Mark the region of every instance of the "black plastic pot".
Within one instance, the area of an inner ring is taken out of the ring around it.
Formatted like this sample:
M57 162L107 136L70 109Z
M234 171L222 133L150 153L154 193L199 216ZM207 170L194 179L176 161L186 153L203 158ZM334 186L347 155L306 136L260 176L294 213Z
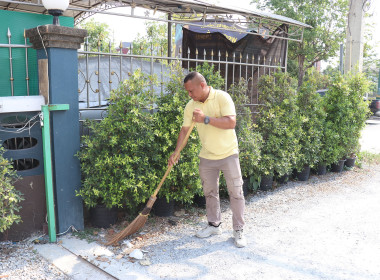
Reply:
M93 208L90 209L90 222L93 227L102 228L109 228L109 227L117 222L117 208L113 208L109 209L104 205L98 205Z
M273 175L264 175L261 177L260 188L261 190L266 191L270 190L272 188L273 180Z
M352 158L347 158L344 164L345 166L350 168L355 166L356 157Z
M345 160L339 160L338 162L331 165L331 168L332 172L336 172L338 173L343 171Z
M325 175L327 173L327 169L326 165L318 165L317 170L317 175Z
M296 177L298 181L307 181L309 179L310 173L310 166L308 165L306 166L304 166L303 170L299 171L296 171Z
M172 200L171 199L168 203L165 197L163 198L157 198L153 206L153 208L152 210L155 215L161 217L166 217L173 216L174 212L174 201Z
M198 207L205 208L206 202L205 196L203 195L195 195L193 199L193 201Z
M287 184L287 183L289 180L289 174L286 174L282 176L277 178L276 181L280 184Z
M243 192L244 196L247 196L249 193L249 188L250 178L243 178Z

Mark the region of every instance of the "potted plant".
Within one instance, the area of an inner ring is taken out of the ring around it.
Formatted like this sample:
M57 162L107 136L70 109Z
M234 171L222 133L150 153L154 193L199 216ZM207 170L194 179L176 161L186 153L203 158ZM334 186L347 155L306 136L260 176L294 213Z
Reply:
M21 222L21 217L17 213L20 209L20 201L24 200L21 192L15 189L14 184L19 178L14 170L12 165L10 161L3 157L4 152L4 148L0 146L0 233L2 233L9 229L13 224Z
M323 128L323 134L321 140L321 149L318 158L318 163L317 167L319 175L324 175L326 172L326 168L331 165L339 161L344 153L344 149L339 143L339 134L336 127L335 123L329 120L325 120Z
M349 73L345 78L347 81L349 88L348 97L350 108L348 113L350 117L346 120L349 124L349 130L347 130L347 134L345 136L345 146L346 154L345 156L346 160L345 165L348 167L353 167L354 165L357 153L360 151L360 143L359 145L360 134L362 130L365 126L366 121L370 114L370 110L368 104L368 102L364 100L365 96L369 89L369 82L363 73L357 72L353 73Z
M296 104L296 81L286 73L280 71L274 74L261 77L259 84L259 89L260 93L259 98L260 104L257 117L258 130L262 136L264 143L261 150L261 158L259 163L258 174L261 178L261 182L263 185L263 179L267 179L266 176L275 174L279 177L290 174L297 161L298 152L300 148L299 143L300 125L298 117L297 119L298 108Z
M326 164L331 164L332 171L337 172L341 172L343 168L346 151L346 143L347 135L351 130L349 121L351 105L348 97L349 93L349 85L342 75L338 73L332 77L327 94L323 99L323 106L326 114L326 118L323 143L323 148L325 149L326 157Z
M106 118L100 122L90 122L91 135L83 137L83 147L78 155L81 163L82 177L82 185L77 195L81 196L85 205L89 208L100 206L104 209L121 208L123 207L133 213L137 211L137 206L148 199L157 181L156 170L150 166L150 159L157 155L153 145L155 138L155 115L149 112L153 103L150 85L154 80L137 70L130 78L122 83L116 91L112 92Z
M297 95L297 103L299 110L299 116L301 127L299 140L300 148L299 155L296 167L298 174L298 179L305 182L308 178L310 173L310 168L313 168L318 162L322 144L323 127L325 116L323 109L320 95L317 92L317 80L315 71L310 70Z
M169 156L173 153L177 142L177 137L182 125L184 108L189 100L189 96L183 86L183 80L185 75L179 64L172 64L171 76L168 83L165 84L165 95L160 96L157 101L158 107L155 135L155 147L158 152L156 159L151 161L152 166L160 173L164 174ZM198 155L201 147L197 132L194 130L191 134L187 143L186 147L182 150L180 159L178 163L165 181L158 195L160 198L164 198L168 202L176 201L183 203L189 203L193 201L195 196L202 198L203 194L198 168L199 164L199 160ZM204 75L209 85L219 89L224 83L224 81L218 72L215 72L214 67L206 63L196 69Z
M248 96L246 95L247 91L247 82L242 77L239 82L231 86L229 91L234 93L231 95L235 105L237 115L236 120L236 129L235 127L239 145L239 157L242 175L244 184L243 185L244 194L247 195L253 188L253 182L252 177L260 159L260 152L262 144L262 138L260 134L257 130L257 126L253 123L251 109L245 105L249 103Z

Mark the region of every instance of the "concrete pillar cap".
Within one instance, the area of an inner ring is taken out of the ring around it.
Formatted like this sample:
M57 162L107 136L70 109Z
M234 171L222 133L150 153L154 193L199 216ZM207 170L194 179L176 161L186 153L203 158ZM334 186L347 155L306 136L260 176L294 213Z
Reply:
M87 35L87 30L62 26L54 25L50 24L36 27L25 31L25 36L28 38L34 49L51 48L79 49L84 41L84 39Z

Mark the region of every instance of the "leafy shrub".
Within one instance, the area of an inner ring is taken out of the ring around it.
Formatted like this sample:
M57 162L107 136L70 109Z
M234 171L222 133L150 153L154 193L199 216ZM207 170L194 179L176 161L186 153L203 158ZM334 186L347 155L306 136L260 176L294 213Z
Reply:
M351 103L349 96L350 88L346 78L338 72L331 79L328 91L323 99L323 104L326 115L325 129L323 141L324 157L323 161L327 164L331 164L336 162L339 160L344 158L346 151L347 135L350 135L352 130L350 118Z
M258 129L262 136L264 143L261 152L261 160L257 171L258 175L275 175L282 176L290 173L297 163L299 150L299 138L301 126L298 116L298 108L296 104L296 81L286 73L280 71L270 76L268 75L261 77L259 84L259 100L261 104L257 118Z
M214 65L213 65L206 62L197 66L196 70L204 76L206 80L208 85L211 86L216 89L223 89L225 81L223 77L219 74L221 73L215 69Z
M242 77L236 85L232 85L229 91L234 93L231 95L234 102L237 114L236 119L236 128L235 128L238 140L240 165L243 177L248 178L252 175L257 168L261 155L260 151L263 143L261 135L257 130L257 126L253 123L250 108L245 105L250 103L247 94L246 96L247 88L247 82Z
M19 204L23 199L22 193L15 189L14 184L17 181L18 177L13 169L12 164L8 160L3 157L4 152L4 148L0 146L0 232L3 232L11 227L14 223L18 223L21 221L21 217L17 213L21 208Z
M359 145L360 133L364 126L369 113L368 103L363 99L369 87L369 82L362 73L350 73L344 76L338 73L331 78L329 89L326 95L323 99L324 108L326 112L326 119L322 149L324 160L328 165L348 156L348 158L358 153L360 149Z
M172 64L171 77L165 87L166 94L160 97L158 101L159 110L157 114L157 128L156 133L157 137L156 142L160 156L160 160L154 164L162 175L167 166L167 161L169 157L173 152L176 146L178 134L182 126L184 109L187 103L190 99L186 90L184 89L183 82L185 74L179 64ZM171 199L182 202L191 202L194 196L202 194L202 188L198 170L199 162L198 156L201 146L198 135L195 128L190 136L187 144L181 153L180 161L172 170L159 193L159 197L166 197L167 200ZM204 76L208 85L218 89L224 85L224 80L216 70L213 65L211 65L206 62L198 66L196 70Z
M78 193L83 199L86 207L93 207L98 204L103 204L110 208L114 206L135 210L138 205L146 201L156 188L167 168L167 162L176 145L178 134L181 128L183 120L183 113L186 103L190 100L183 86L183 80L185 75L179 65L174 63L170 79L165 85L165 95L155 97L149 86L156 81L151 77L144 75L139 69L127 80L123 82L117 90L112 93L107 117L99 123L94 122L90 123L91 136L85 136L83 140L84 147L78 155L81 161L83 178L82 187ZM171 171L158 194L159 197L182 202L190 202L195 194L200 194L202 190L198 170L200 145L197 133L193 132L190 136L188 143L182 152L180 161ZM210 86L218 87L224 83L219 74L214 74L214 67L204 63L197 70L204 74ZM153 103L159 107L153 110Z
M157 174L164 174L167 167L168 159L175 149L179 132L182 126L184 109L189 99L188 95L183 86L183 80L185 76L179 64L173 64L171 74L169 81L165 86L166 94L160 97L157 102L159 110L158 110L155 123L155 142L154 144L156 157L151 161L152 165L156 170ZM202 189L198 173L198 167L199 161L198 156L200 149L200 144L195 129L190 135L186 146L181 153L180 161L174 166L158 194L159 197L166 197L167 200L172 200L184 202L190 202L195 194L200 194Z
M333 121L325 119L323 130L323 135L321 139L321 148L320 153L318 159L318 165L329 165L338 161L342 152L342 147L338 144L340 140L339 139L340 137L338 132Z
M106 118L100 122L92 122L90 128L94 134L90 136L84 136L83 143L85 148L80 151L79 156L81 163L83 178L82 187L78 193L83 199L86 207L93 207L99 204L103 204L110 208L115 206L120 207L125 207L130 210L134 210L138 204L146 201L149 197L152 189L157 182L156 170L151 166L152 159L156 157L157 152L154 145L156 117L150 110L153 103L153 94L150 90L150 85L155 82L153 78L143 74L138 70L132 74L129 80L124 81L116 91L112 92L110 99L110 104Z
M299 172L307 165L314 167L320 160L323 132L323 128L325 120L325 113L322 106L322 101L320 96L316 91L318 86L317 82L319 74L315 71L309 71L307 76L300 89L297 96L297 104L299 108L299 117L301 121L301 133L299 138L300 150L296 168Z
M351 73L346 77L349 87L348 99L350 103L349 115L347 121L349 122L350 132L346 135L345 144L345 149L346 157L353 157L360 152L360 146L359 141L361 132L365 125L367 119L370 115L370 110L368 104L368 102L364 100L365 95L369 90L370 82L363 73L357 72L355 74Z

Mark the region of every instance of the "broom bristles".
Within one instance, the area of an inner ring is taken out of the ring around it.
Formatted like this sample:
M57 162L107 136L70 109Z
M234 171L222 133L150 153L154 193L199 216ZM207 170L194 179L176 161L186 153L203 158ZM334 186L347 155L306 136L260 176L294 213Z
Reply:
M120 232L116 234L104 245L108 246L114 244L128 236L133 234L135 233L144 226L147 220L149 214L156 199L156 196L151 196L149 199L147 204L143 210L125 229Z
M147 220L148 215L142 215L141 213L131 222L132 223L125 228L125 229L113 236L111 240L104 244L107 246L112 245L125 238L126 237L135 233L140 229L143 227Z

